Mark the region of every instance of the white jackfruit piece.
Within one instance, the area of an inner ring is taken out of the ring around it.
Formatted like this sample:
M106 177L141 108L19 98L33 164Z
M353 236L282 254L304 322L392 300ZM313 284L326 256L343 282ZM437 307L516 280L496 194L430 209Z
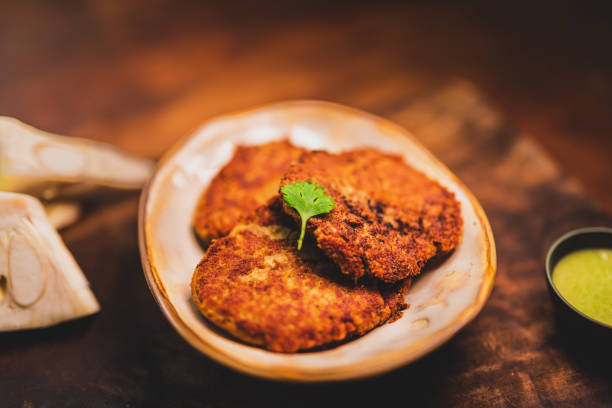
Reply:
M0 190L5 191L25 192L47 199L52 199L64 195L65 185L69 182L71 193L90 191L91 187L100 186L124 189L140 189L152 174L153 162L147 159L130 156L109 145L84 139L56 135L42 131L27 125L13 118L0 116ZM73 186L76 182L85 186Z
M37 199L23 194L0 192L0 331L8 331L44 327L95 313L100 310L99 304L90 289L89 284L78 265L47 218L43 206Z

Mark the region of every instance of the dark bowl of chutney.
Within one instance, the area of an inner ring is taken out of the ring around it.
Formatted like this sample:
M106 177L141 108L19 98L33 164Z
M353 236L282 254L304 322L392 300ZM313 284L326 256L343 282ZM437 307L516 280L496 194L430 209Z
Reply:
M585 345L595 346L600 345L609 345L612 340L612 325L606 323L582 312L562 295L553 280L554 269L565 256L582 250L595 249L607 249L612 250L612 228L600 227L589 227L574 230L567 233L558 239L549 249L546 260L546 276L550 295L554 304L557 323L566 339Z

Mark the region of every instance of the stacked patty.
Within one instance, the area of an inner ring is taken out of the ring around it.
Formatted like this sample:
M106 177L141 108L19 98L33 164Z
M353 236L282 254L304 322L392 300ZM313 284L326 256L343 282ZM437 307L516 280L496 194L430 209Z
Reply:
M335 208L329 213L312 219L307 225L308 230L315 238L318 246L337 263L343 273L357 280L366 274L387 282L393 282L418 275L428 259L446 254L456 247L460 236L462 221L459 204L452 193L406 164L400 157L369 149L359 149L336 155L321 151L306 153L288 169L281 182L281 186L304 180L319 183L334 200ZM286 204L284 209L299 222L299 214Z
M404 299L413 277L417 275L428 260L451 251L459 241L462 223L459 205L453 194L404 163L401 158L369 149L354 150L336 155L324 152L307 152L284 141L259 146L239 147L233 158L212 181L200 200L194 219L195 229L204 241L210 245L195 271L191 285L193 302L207 319L243 341L279 352L292 352L326 346L358 336L398 316L405 307ZM310 218L307 225L307 237L301 251L296 250L300 216L283 201L278 191L279 186L310 180L323 186L336 203L331 212Z
M258 208L255 213L233 228L230 234L215 241L197 267L192 280L192 290L194 303L210 321L242 340L274 351L289 352L321 346L361 335L391 318L405 306L403 300L409 281L389 287L382 283L371 280L355 284L340 273L336 265L310 242L298 252L292 219L283 214L281 199L275 196L268 205Z
M260 206L265 204L277 192L279 181L291 163L298 159L305 150L292 145L286 140L255 146L238 146L231 161L214 177L208 187L200 197L194 217L194 229L205 246L209 245L213 239L227 235L241 218L247 216Z

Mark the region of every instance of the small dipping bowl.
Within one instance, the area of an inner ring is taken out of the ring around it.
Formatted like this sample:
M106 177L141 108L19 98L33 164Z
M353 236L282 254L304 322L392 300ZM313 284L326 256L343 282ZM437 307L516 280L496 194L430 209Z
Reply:
M563 297L555 285L553 278L554 268L563 257L579 250L592 249L612 249L612 228L596 227L591 227L574 230L560 237L550 248L546 259L546 275L550 294L555 305L557 321L562 328L568 330L567 334L574 338L584 339L586 343L597 342L602 344L609 343L612 339L612 326L589 316L580 311Z

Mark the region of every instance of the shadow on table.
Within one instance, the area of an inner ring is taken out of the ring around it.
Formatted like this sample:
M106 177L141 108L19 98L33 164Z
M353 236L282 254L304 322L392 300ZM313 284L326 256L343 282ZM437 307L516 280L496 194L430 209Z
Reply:
M595 329L584 325L572 323L556 315L556 337L553 341L557 341L573 365L583 371L589 372L592 376L607 377L611 377L612 357L612 330L606 330L599 327Z
M339 406L373 406L404 401L419 407L440 406L443 401L448 401L448 396L441 395L436 391L445 386L441 382L448 381L450 376L444 374L449 362L457 360L458 349L453 340L425 357L409 365L386 374L368 379L317 384L283 383L251 377L231 370L207 358L183 343L169 342L165 337L158 339L162 344L153 339L154 344L149 350L156 350L150 360L154 368L166 368L151 379L153 388L159 391L158 400L159 406L168 406L180 400L183 407L195 407L205 403L211 406L226 406L273 407L280 406L303 407ZM174 366L169 365L170 361L164 361L174 354ZM174 348L179 347L175 352L169 352L166 347Z
M8 353L15 349L26 349L30 346L39 346L42 344L48 344L68 341L71 339L75 339L86 333L97 315L93 315L62 323L51 327L0 333L0 351Z

